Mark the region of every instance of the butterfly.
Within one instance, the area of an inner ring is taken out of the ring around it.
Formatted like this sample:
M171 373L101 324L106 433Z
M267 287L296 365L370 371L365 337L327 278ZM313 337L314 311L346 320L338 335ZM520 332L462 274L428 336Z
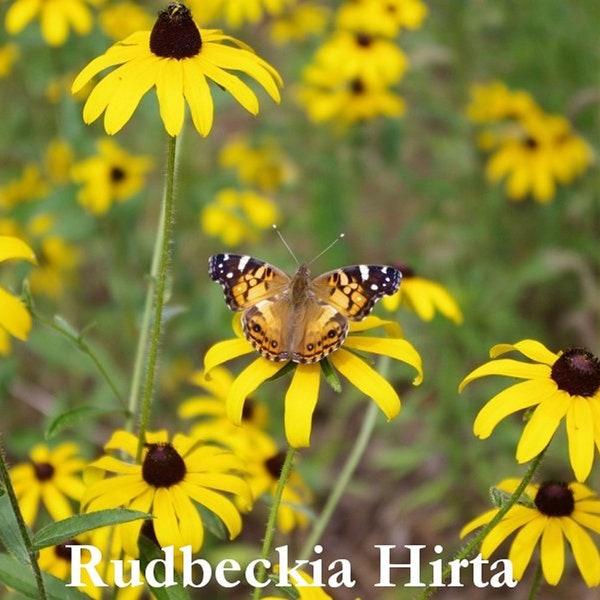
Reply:
M209 257L209 276L223 287L226 305L233 311L242 311L241 323L245 338L264 357L272 361L291 361L303 364L318 362L342 345L348 333L349 320L360 321L369 315L377 301L385 295L392 295L398 290L402 273L394 267L381 265L357 265L340 268L312 278L307 265L300 265L293 278L271 264L247 255L221 253Z

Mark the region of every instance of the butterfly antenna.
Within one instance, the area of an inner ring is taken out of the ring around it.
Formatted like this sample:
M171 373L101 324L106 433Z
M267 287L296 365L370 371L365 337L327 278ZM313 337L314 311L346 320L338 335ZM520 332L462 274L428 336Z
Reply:
M296 256L278 228L275 224L271 225L276 232L282 242L289 252L298 266L300 264Z
M318 259L329 250L337 243L345 237L345 233L340 233L336 239L335 239L323 250L308 263L309 265L316 261Z

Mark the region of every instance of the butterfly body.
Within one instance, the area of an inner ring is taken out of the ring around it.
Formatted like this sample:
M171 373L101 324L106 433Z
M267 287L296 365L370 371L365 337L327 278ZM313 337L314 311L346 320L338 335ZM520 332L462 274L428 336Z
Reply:
M291 360L298 363L312 363L317 362L342 345L348 333L349 320L361 321L370 313L376 301L384 295L396 293L401 279L400 271L392 267L377 265L359 265L346 267L325 273L313 279L307 266L301 264L293 278L272 265L250 256L222 253L209 258L209 273L212 279L220 283L224 291L226 303L231 310L242 311L242 327L245 337L262 356L274 361Z

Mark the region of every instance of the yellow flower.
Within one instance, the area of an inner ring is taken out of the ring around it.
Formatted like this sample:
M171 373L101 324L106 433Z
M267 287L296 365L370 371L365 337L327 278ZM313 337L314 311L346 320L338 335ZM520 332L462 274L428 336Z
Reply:
M31 328L32 322L30 314L20 300L0 286L0 355L7 355L10 351L10 336L23 340L27 339ZM24 242L16 237L0 235L0 262L11 259L23 259L35 264L36 260L33 250Z
M228 188L219 191L213 202L203 208L201 215L201 225L204 232L213 237L219 237L227 247L233 247L245 242L256 242L263 231L279 220L280 214L276 205L268 198L252 191L241 191Z
M508 557L512 563L516 580L521 579L539 541L543 576L550 585L558 585L565 567L564 540L568 541L578 568L586 584L590 587L600 585L600 553L588 530L600 533L600 501L594 492L579 482L569 484L548 482L527 487L523 500L511 507L502 519L484 538L481 548L481 554L485 560L513 533L519 529L511 544ZM496 508L485 513L467 524L461 531L461 537L490 522L500 508ZM509 494L514 493L519 484L518 479L507 479L496 487Z
M307 68L303 74L303 84L298 91L298 99L307 112L309 119L315 122L334 120L343 127L358 122L373 119L379 116L398 117L405 113L405 102L386 85L369 83L359 78L348 81L338 70L326 69L314 65Z
M49 191L49 186L43 177L40 168L31 162L24 167L20 178L11 181L0 189L0 207L8 209L13 207L23 202L40 199L44 197Z
M40 504L43 504L50 515L56 522L74 515L73 505L69 500L80 501L84 490L84 486L80 474L85 464L84 460L78 456L79 448L74 443L63 443L52 450L44 444L38 444L30 451L30 462L15 465L10 472L11 479L24 520L29 526L33 525L39 512Z
M392 385L355 352L364 352L387 356L407 363L417 370L418 374L413 383L420 383L422 376L420 356L408 341L397 338L384 338L359 335L365 331L383 326L390 330L398 324L371 316L360 322L350 322L350 332L343 346L329 355L319 363L305 364L294 364L293 376L285 397L285 430L288 441L292 447L309 447L313 413L318 399L322 365L324 361L340 373L361 392L373 399L390 421L400 412L400 398ZM228 417L236 425L241 425L244 403L247 397L265 381L276 374L288 365L290 361L276 362L260 357L243 370L231 386L226 399ZM243 337L239 327L239 319L234 317L234 330L239 337L217 343L208 350L204 359L205 371L208 377L213 368L237 357L256 352L251 344Z
M273 138L262 139L252 147L246 139L238 137L226 143L219 155L219 162L221 166L234 168L241 182L245 184L255 186L264 191L271 192L277 189L285 182L293 178L293 168L277 143Z
M495 140L496 151L490 158L486 167L486 176L493 184L507 177L506 187L509 198L513 200L521 200L530 194L537 202L546 203L555 197L557 183L568 184L588 168L592 160L592 152L587 143L573 131L568 121L562 116L538 114L521 121L520 126L500 133Z
M101 29L110 37L115 40L119 40L124 38L136 31L151 29L153 22L153 18L145 11L143 7L133 2L125 1L117 4L112 4L104 8L100 11L98 19Z
M521 90L510 90L502 81L494 81L487 84L472 84L470 91L471 99L467 109L467 115L470 120L476 123L492 123L506 119L523 119L541 112L534 99L528 92Z
M387 296L382 299L382 304L389 312L395 312L402 302L410 309L414 310L423 321L433 320L436 310L449 319L458 324L462 323L463 317L460 309L455 300L445 288L436 282L415 275L414 271L409 267L396 265L402 273L403 277L402 287L393 296Z
M71 27L78 35L85 35L91 31L93 23L93 18L87 4L93 3L89 0L15 0L6 13L5 25L8 32L13 35L17 34L25 28L34 18L39 17L41 25L42 35L47 44L53 46L60 46L66 42Z
M199 0L190 3L193 9L196 4L205 6L200 6L200 13L204 19L210 19L223 18L228 27L235 29L239 28L246 23L256 23L266 16L276 15L280 14L285 6L291 4L293 0Z
M70 171L73 160L73 152L68 142L62 139L56 139L51 141L46 150L45 161L45 171L50 181L54 184L62 184L67 183L70 179Z
M395 44L387 39L375 37L368 34L345 31L337 31L317 50L314 60L318 68L330 71L339 70L339 76L349 80L359 79L368 85L380 86L394 84L398 82L404 74L408 65L408 61L403 51Z
M94 122L104 111L104 126L108 134L115 134L128 122L142 98L151 88L156 87L161 118L169 135L179 135L183 125L186 101L189 105L193 123L198 132L205 137L210 132L213 121L213 102L207 78L232 94L238 102L252 114L257 114L259 106L255 93L238 77L227 71L232 70L245 73L259 82L273 99L278 102L281 80L276 70L240 42L218 30L198 29L186 7L178 3L171 3L168 8L160 12L152 31L139 31L117 43L86 66L73 81L72 91L76 93L94 76L109 67L120 65L94 87L84 106L83 117L86 123Z
M0 47L0 79L8 76L12 71L13 66L19 55L19 49L15 44L9 43Z
M459 387L460 391L469 383L478 378L490 375L501 375L525 380L509 387L496 395L481 409L474 422L474 434L481 439L489 437L498 423L507 416L518 411L535 407L524 429L516 451L516 458L519 463L524 463L534 458L549 444L561 421L565 418L568 441L570 461L578 481L584 481L590 473L594 458L594 444L600 450L600 362L593 354L581 349L573 349L555 354L535 340L524 340L513 344L498 344L490 350L492 360L477 368L465 377ZM533 362L522 362L511 359L498 357L510 351L518 351Z
M74 165L71 170L71 175L74 182L83 185L78 193L77 198L80 204L95 215L101 215L106 213L114 201L124 201L132 197L142 189L145 183L145 177L152 164L151 158L143 156L135 156L127 152L110 139L104 139L97 142L98 155L84 160Z
M148 432L142 458L142 464L135 464L133 460L137 452L137 438L129 432L116 431L105 446L106 455L90 464L90 479L94 479L86 489L81 502L83 512L89 512L122 506L153 514L151 525L160 547L172 545L177 549L189 545L194 553L199 550L204 540L204 525L195 503L203 506L221 519L232 539L240 533L242 524L241 516L235 505L225 494L229 493L239 498L245 508L251 507L251 496L249 488L239 473L243 473L243 463L234 455L215 446L198 444L193 438L177 433L170 442L166 431ZM124 550L133 557L138 555L137 541L143 524L139 520L119 525ZM100 479L94 476L99 472L113 475ZM128 462L112 454L129 456Z
M295 4L289 8L286 12L271 19L270 26L270 37L273 43L277 45L283 45L290 42L300 42L305 40L308 36L317 35L323 32L327 24L330 12L328 8L309 1Z
M336 14L336 25L339 29L343 29L375 35L380 35L392 38L397 36L403 26L408 29L419 29L428 13L427 6L420 0L356 0L343 3Z

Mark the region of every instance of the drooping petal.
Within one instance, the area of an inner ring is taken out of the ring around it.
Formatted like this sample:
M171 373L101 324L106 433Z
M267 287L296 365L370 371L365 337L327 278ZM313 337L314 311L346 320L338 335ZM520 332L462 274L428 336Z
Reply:
M552 366L559 356L549 350L542 344L536 340L526 339L513 344L499 344L494 346L490 351L490 356L494 358L511 351L517 351L535 362L546 364Z
M544 530L548 518L542 516L538 516L522 527L515 537L510 549L508 558L512 562L514 571L514 577L518 580L522 579L525 570L531 559L532 554L536 546L538 541Z
M181 131L183 124L185 113L185 106L183 92L183 69L182 62L163 59L157 61L155 77L160 116L165 126L167 133L172 136L177 136Z
M178 518L179 522L183 524L182 530L182 534L185 540L185 545L190 545L193 552L198 551L202 546L204 535L204 527L198 511L190 499L184 492L179 485L171 487L171 499L173 508Z
M510 511L509 515L507 515L489 532L482 542L481 549L482 556L486 558L490 556L504 540L508 538L513 532L531 522L536 516L536 512L519 505L515 505Z
M388 356L406 363L412 366L418 373L413 382L416 386L421 382L423 377L421 356L409 342L403 339L360 336L349 336L344 345L345 347L376 354Z
M196 62L192 61L187 61L184 65L184 95L190 107L192 120L197 131L203 136L207 136L213 125L214 105L208 82L202 70Z
M204 357L204 370L206 378L210 378L210 370L216 366L243 355L251 353L255 351L248 341L242 338L234 338L218 342L209 348Z
M168 488L160 487L155 490L152 511L153 516L154 514L153 524L156 537L161 547L171 545L178 549L182 546L187 545L189 541L185 532L187 526L180 519L174 508L172 500L172 489L176 486L172 486Z
M285 395L285 427L286 437L291 447L309 447L313 413L317 402L320 383L321 371L320 366L317 364L300 365L296 368L290 385Z
M4 329L12 336L24 341L28 336L32 326L32 319L29 312L20 300L0 287L0 328Z
M558 519L552 518L548 518L541 539L541 563L544 576L548 583L552 585L557 585L562 575L564 568L564 543L561 526Z
M228 393L226 401L227 414L230 421L236 425L240 425L242 420L243 406L247 396L257 389L263 382L274 375L288 363L273 362L261 357L245 368L235 380ZM207 359L205 355L205 367L207 363Z
M573 396L570 403L566 416L566 423L569 451L569 457L573 470L578 481L585 481L590 473L592 468L594 457L594 422L592 410L590 405L588 399L580 396Z
M73 515L73 508L71 504L67 499L64 494L59 491L55 485L51 484L42 485L42 500L47 509L54 521L59 521L67 518Z
M0 235L0 262L10 259L21 259L26 260L34 264L38 264L34 252L30 246L22 240L16 237Z
M547 365L526 363L511 359L497 359L485 363L471 372L463 379L459 385L459 392L463 390L466 385L475 379L490 375L499 375L524 379L541 379L550 377L550 369Z
M331 354L330 360L334 367L358 389L374 400L390 421L400 412L401 405L400 398L390 383L360 358L342 348Z
M536 456L547 446L567 411L570 403L566 393L559 391L545 399L534 411L530 419L525 426L516 451L516 458L519 463L527 462Z
M600 555L597 546L587 532L571 519L564 518L559 521L563 531L570 544L577 565L586 584L590 587L594 587L600 585Z
M527 380L513 385L499 393L487 402L479 412L474 422L473 429L475 435L482 440L490 436L498 423L507 416L513 413L530 407L540 403L553 390L544 381L532 380Z

